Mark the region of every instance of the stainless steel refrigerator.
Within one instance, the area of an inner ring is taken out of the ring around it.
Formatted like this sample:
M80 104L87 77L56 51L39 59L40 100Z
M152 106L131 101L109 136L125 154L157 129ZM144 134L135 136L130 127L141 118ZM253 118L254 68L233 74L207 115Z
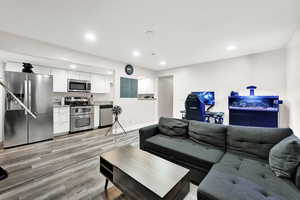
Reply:
M29 108L31 112L37 116L36 120L28 113L14 100L10 94L6 93L5 110L4 143L5 148L51 139L53 138L53 105L52 101L53 81L52 76L36 74L32 74L19 72L5 72L5 82L10 91L11 91Z

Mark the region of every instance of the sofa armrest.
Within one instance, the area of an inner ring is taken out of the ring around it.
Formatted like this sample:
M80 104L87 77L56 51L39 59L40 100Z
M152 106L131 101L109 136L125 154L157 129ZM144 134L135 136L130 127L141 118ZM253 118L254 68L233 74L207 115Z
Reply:
M139 135L140 145L140 149L144 149L144 146L145 140L159 133L158 125L156 124L154 125L149 126L139 129Z
M295 178L295 184L300 190L300 164L299 164L296 171Z

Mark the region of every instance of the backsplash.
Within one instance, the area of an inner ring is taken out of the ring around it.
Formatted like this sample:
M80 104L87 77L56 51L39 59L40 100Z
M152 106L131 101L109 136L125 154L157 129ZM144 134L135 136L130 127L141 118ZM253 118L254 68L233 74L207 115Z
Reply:
M53 103L60 103L62 98L65 97L69 96L84 97L91 97L92 94L93 96L93 100L96 101L113 101L113 97L112 93L102 94L87 93L75 92L70 92L68 93L53 93Z

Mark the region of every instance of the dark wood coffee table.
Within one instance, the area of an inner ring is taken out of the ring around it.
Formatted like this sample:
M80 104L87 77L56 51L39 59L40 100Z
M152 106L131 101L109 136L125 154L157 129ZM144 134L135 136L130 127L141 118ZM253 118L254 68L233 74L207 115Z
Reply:
M128 197L131 199L142 200L159 200L157 199L179 200L183 199L189 191L190 174L189 170L149 153L132 146L125 146L109 152L102 154L100 158L100 172L107 178L105 189L107 189L108 180L110 181Z

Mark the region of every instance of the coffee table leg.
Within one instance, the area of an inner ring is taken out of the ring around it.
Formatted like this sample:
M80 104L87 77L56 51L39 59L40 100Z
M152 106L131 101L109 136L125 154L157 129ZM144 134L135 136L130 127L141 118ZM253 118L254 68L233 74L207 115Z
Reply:
M105 184L105 188L103 189L107 190L108 183L108 179L106 179Z

